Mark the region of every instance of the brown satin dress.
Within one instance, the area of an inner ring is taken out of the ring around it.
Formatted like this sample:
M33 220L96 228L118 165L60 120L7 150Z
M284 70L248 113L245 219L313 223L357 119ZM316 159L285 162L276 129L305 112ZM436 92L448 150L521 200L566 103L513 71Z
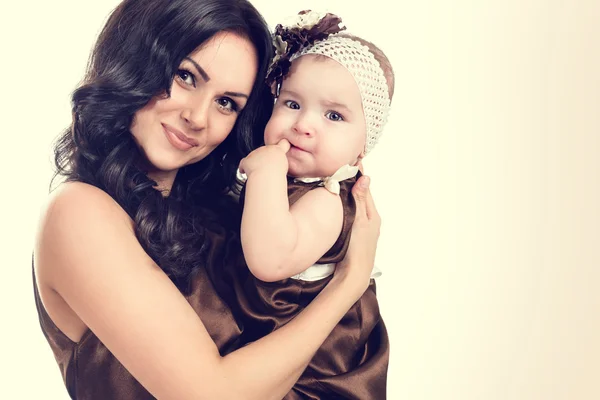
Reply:
M389 356L389 343L386 328L380 315L376 294L375 282L373 280L365 293L343 318L319 349L293 389L284 400L309 399L313 400L328 399L378 400L386 399L386 385ZM242 336L245 343L254 341L270 333L288 322L305 308L330 281L331 277L316 281L305 281L290 279L269 283L261 281L249 273L245 282L240 279L235 281L240 286L235 291L245 329ZM343 204L344 216L342 231L337 241L317 263L337 263L343 259L347 250L356 209L351 189L357 178L353 178L340 182L340 195ZM294 203L309 191L319 186L319 183L301 183L288 179L288 194L290 205Z
M67 391L72 399L83 400L142 400L154 398L122 365L96 336L92 331L88 330L78 343L73 342L56 327L42 304L37 287L34 273L34 294L41 328L53 352L61 372ZM240 335L242 330L233 315L229 306L217 293L231 293L230 283L222 279L226 273L234 273L230 266L236 266L237 270L242 270L243 260L239 239L228 237L224 231L219 233L215 232L206 232L211 245L206 258L205 268L199 268L190 281L191 293L185 297L203 322L223 356L240 347Z
M314 298L331 278L313 282L290 280L274 283L266 283L256 280L246 267L238 237L216 230L207 233L210 245L203 268L199 268L190 281L191 292L186 298L201 319L223 356L271 332L293 318ZM376 400L385 399L385 387L389 348L386 331L378 311L374 282L364 295L345 316L317 353L295 386L285 399L345 399ZM70 397L79 400L145 400L154 398L122 365L89 329L78 343L73 342L56 327L44 308L39 296L34 275L34 292L41 328L54 354ZM344 231L349 233L351 222L350 216L344 226ZM346 251L347 239L337 241ZM336 256L332 254L331 263L342 258L341 253ZM348 187L342 187L342 193L349 196Z

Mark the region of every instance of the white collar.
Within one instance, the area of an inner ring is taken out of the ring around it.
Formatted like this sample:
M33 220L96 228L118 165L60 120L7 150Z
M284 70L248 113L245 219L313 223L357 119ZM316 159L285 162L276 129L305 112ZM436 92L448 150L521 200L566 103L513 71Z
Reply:
M356 176L359 170L358 166L351 166L347 164L339 168L334 174L329 177L303 177L295 178L294 181L306 183L323 182L323 186L329 191L334 194L340 194L340 186L339 182Z

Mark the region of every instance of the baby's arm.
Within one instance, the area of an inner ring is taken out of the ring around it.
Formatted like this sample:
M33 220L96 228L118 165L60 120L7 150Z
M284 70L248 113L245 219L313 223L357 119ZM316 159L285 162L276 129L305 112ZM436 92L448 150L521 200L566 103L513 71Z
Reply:
M247 175L244 209L242 220L241 236L244 253L248 267L255 276L264 281L275 281L290 277L306 269L314 263L333 246L341 231L343 220L342 200L322 187L310 191L300 199L290 208L287 193L287 160L285 156L290 144L286 146L277 145L265 146L258 149L241 162L240 167Z

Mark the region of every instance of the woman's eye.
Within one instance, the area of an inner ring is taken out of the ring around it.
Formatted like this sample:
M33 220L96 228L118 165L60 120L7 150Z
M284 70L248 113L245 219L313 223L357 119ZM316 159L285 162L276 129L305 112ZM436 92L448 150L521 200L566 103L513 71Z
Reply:
M300 109L300 105L296 102L292 100L288 100L284 103L288 108L296 110Z
M221 109L222 109L229 112L237 112L238 110L238 106L232 99L225 97L217 100L217 103Z
M177 76L184 84L195 87L196 86L196 82L195 77L191 72L184 69L179 69L177 72Z
M332 121L343 121L344 119L342 115L334 111L330 111L326 113L326 118L327 118Z

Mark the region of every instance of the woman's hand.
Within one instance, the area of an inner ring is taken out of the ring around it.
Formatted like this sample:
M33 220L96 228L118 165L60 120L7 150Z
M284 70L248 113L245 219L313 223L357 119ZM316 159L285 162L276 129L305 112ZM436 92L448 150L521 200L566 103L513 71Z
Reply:
M377 244L380 232L381 219L377 211L371 194L369 189L370 177L362 175L351 190L356 203L356 214L352 229L349 246L345 258L337 265L334 279L340 279L348 284L358 298L362 295L367 288L370 282L370 278L374 263Z

